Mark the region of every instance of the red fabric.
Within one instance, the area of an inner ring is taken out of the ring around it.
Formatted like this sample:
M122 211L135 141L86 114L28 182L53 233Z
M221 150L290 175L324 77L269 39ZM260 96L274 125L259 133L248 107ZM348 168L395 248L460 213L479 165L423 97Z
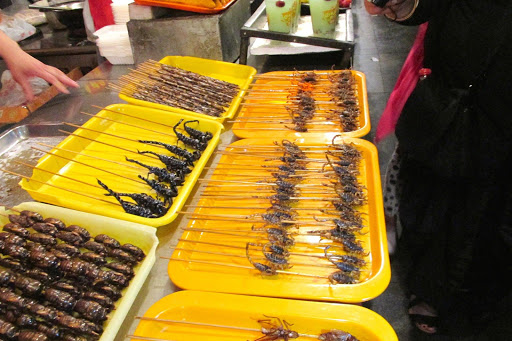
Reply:
M424 39L428 22L420 25L414 42L401 70L399 77L389 98L385 109L379 121L376 132L375 143L377 143L390 134L394 132L396 124L399 118L405 103L415 87L419 78L418 72L423 67L424 47Z
M111 6L112 0L89 0L89 4L91 15L94 23L95 31L105 26L111 25L115 24Z

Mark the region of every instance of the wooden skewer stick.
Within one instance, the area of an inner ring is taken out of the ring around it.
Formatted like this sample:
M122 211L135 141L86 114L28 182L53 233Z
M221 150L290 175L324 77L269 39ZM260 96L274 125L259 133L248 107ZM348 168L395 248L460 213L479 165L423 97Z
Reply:
M101 117L96 115L84 112L79 112L82 114L93 117L97 119L100 119L113 122L120 124L137 128L142 130L151 131L151 132L175 138L177 137L174 134L166 133L151 129L143 127L143 126L131 124L117 120L105 117ZM133 141L137 141L139 140L135 140Z
M239 120L227 121L227 123L258 123L270 125L294 124L295 122L294 123L291 119L277 120L253 120L247 119L249 120ZM306 126L315 126L319 125L321 126L325 125L329 126L338 127L339 123L334 120L330 120L332 121L308 121L306 122Z
M125 339L133 339L138 340L155 341L176 341L178 340L167 339L151 337L139 336L133 334L129 334L125 336Z
M121 147L111 144L105 142L99 141L80 135L72 133L62 130L58 130L58 131L69 135L74 136L88 140L97 143L109 146L118 149L134 154L136 154L142 156L146 156L146 157L158 160L159 159L155 156L151 155L141 154L135 151Z
M145 168L138 166L133 165L129 163L125 163L107 159L94 156L85 154L83 153L70 150L53 146L45 144L46 143L38 143L38 145L39 145L57 150L59 150L71 153L78 155L87 157L107 162L115 163L116 164L121 165L124 167L132 168L137 170L141 170L145 169Z
M246 100L250 100L250 104L251 103L258 104L267 104L278 105L280 104L269 103L265 103L263 102L273 101L277 101L280 99L276 98L263 97L251 96L247 96L243 98ZM314 104L316 105L314 106L325 104L327 105L332 104L336 105L341 101L323 101L315 100ZM290 104L301 103L301 101L287 98L283 98L282 101L286 102L282 104ZM249 103L245 101L245 105ZM259 101L261 101L264 103L259 103Z
M284 127L279 128L265 127L249 127L239 128L242 130L262 130L283 131L292 131L290 132L297 131L292 128L293 127L288 128L283 126ZM341 132L340 128L336 130L324 129L309 129L308 127L307 132L319 132L332 133Z
M75 125L70 123L62 122L66 125L82 129L88 131L90 131L104 135L111 136L117 138L134 142L141 143L137 140L118 135L104 132L105 131L94 130L96 129L85 128L81 126ZM145 155L154 159L158 159L158 157L152 155L140 154L141 155Z
M173 261L179 261L193 263L197 263L213 265L224 266L253 270L258 270L253 267L233 264L222 263L218 262L213 262L194 260L190 260L171 258L168 260ZM279 274L291 275L307 277L319 278L328 279L328 278L329 277L310 274L294 272L281 270L275 270L276 273Z
M36 147L30 147L33 149L44 152L49 154L69 161L72 162L97 170L116 176L135 182L142 184L147 184L144 182L139 180L124 176L120 174L106 170L78 161L56 154L50 152L52 151L46 151L42 149L40 149Z
M182 242L200 244L207 245L224 247L237 249L241 249L245 250L247 246L237 246L224 244L208 242L195 240L191 240L181 239L181 238L177 241ZM289 252L289 254L295 256L299 256L325 259L325 255L323 253L322 255L310 254L294 252ZM258 243L254 243L258 246L264 246L264 244ZM316 246L321 246L319 245L313 245ZM323 252L323 247L322 250Z
M188 251L206 254L209 254L223 256L239 258L246 258L246 255L240 255L227 253L215 252L198 250L190 249L178 248L174 248L174 250L183 251ZM295 266L295 265L300 266L306 266L315 267L328 268L335 269L336 268L334 264L331 265L327 264L312 264L304 263L292 262L294 263L289 263L290 265ZM260 256L256 257L252 256L251 258L259 260L266 260L266 258ZM172 257L168 257L162 256L160 258L166 259L170 259Z
M86 194L75 191L65 188L48 183L34 179L32 179L27 176L13 172L3 169L0 168L0 172L1 171L29 180L27 181L33 181L37 183L40 183L44 185L62 190L68 192L78 195L79 195L107 203L118 206L122 206L118 203L109 201Z
M162 319L158 318L142 317L134 317L137 319L149 321L169 323L184 324L194 325L199 326L203 326L219 328L232 329L245 331L256 332L260 332L261 334L261 329L232 326L230 326L213 324L209 324L200 322L196 322L177 320ZM302 334L299 333L299 336L304 337L314 338L318 338L318 335ZM163 339L155 339L158 340L165 340ZM135 335L132 337L137 338ZM177 260L176 258L172 260ZM319 277L326 278L321 276Z
M207 179L201 178L203 179L198 179L198 182L202 182L213 183L217 182L229 184L244 184L252 186L277 186L279 185L275 183L263 182L260 180L256 182L246 181L229 180L217 179ZM327 187L333 187L326 184L298 184L293 187L297 188L301 188L320 187L324 188Z
M266 221L259 219L250 219L243 215L237 216L224 215L204 214L195 214L191 213L189 219L198 220L204 220L227 221L235 222L258 223L265 223ZM302 226L316 226L335 227L335 224L332 224L324 222L320 222L315 220L311 221L307 221L287 220L282 220L279 222L286 224L292 224ZM303 234L306 235L314 235L312 234Z
M253 209L259 209L266 210L270 208L272 207L264 207L260 206L256 207L256 206L252 207L248 206L222 206L210 205L212 206L206 205L184 205L184 207L189 208L205 208L212 209L210 208L223 209ZM293 211L298 210L312 211L316 211L326 209L324 208L294 208L296 207L292 208Z
M13 160L15 163L23 165L28 167L34 170L37 170L49 173L50 174L64 178L70 180L81 183L85 185L90 186L96 188L100 188L102 187L93 184L87 183L87 182L76 179L60 174L44 169L22 162L14 160Z
M257 200L264 199L264 200L273 199L268 196L250 196L232 195L234 196L228 195L211 195L207 193L203 193L202 196L210 198L223 199L248 199L246 200L259 199ZM317 201L319 200L323 200L336 199L333 197L289 197L290 200L301 200L308 201L313 200Z

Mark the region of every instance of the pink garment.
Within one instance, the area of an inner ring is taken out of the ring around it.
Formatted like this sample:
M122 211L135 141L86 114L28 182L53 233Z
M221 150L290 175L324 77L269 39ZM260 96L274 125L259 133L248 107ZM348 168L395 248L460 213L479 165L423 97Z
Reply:
M394 132L399 117L406 102L416 85L419 78L419 70L423 67L424 47L424 39L428 23L420 25L414 42L401 70L399 77L389 98L385 109L379 121L376 132L375 143L377 143L390 134Z

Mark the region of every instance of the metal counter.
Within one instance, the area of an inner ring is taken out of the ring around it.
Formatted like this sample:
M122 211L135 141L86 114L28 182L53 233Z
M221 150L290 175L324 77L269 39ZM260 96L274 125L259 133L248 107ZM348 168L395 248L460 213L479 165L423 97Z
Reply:
M44 105L22 121L15 125L0 127L0 136L12 128L29 125L57 124L63 122L67 122L81 125L91 118L79 112L96 113L100 110L91 105L104 107L116 103L126 103L118 98L118 93L107 88L107 82L117 80L121 75L129 73L130 65L118 65L114 66L107 62L102 64L79 80L80 88L76 89L70 89L71 95L60 94ZM182 234L181 228L186 227L187 219L180 216L169 225L158 228L157 233L160 242L156 254L157 259L154 266L117 335L115 340L124 340L127 334L133 334L139 321L134 319L137 316L142 316L147 309L161 298L178 290L170 280L167 274L167 268L168 260L160 257L170 257L172 253L170 246L177 244L177 240ZM228 144L236 139L232 133L229 124L226 130L221 136L220 145ZM28 195L24 194L10 198L9 205L16 205L23 201L27 201ZM198 190L199 182L188 199L187 204L194 204L198 199L199 195ZM215 164L222 155L213 155L207 166ZM202 177L208 177L213 170L203 171ZM25 160L33 165L35 160ZM29 168L25 173L31 174Z

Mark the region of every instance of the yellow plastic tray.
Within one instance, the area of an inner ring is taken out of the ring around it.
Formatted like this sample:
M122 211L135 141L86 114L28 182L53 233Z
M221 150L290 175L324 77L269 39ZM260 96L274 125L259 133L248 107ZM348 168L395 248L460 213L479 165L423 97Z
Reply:
M371 310L355 305L301 301L193 291L181 291L167 296L158 301L145 313L144 317L192 322L196 322L261 330L261 325L257 320L268 319L265 315L279 318L293 325L290 329L302 334L317 335L335 329L350 333L362 341L394 341L399 339L390 324L382 317ZM191 341L240 341L255 340L263 336L262 332L174 323L141 320L134 334L138 336L180 341L184 340ZM303 337L299 339L314 339ZM138 340L135 336L131 340Z
M236 121L232 127L232 131L237 137L244 138L257 138L266 133L270 133L276 137L289 138L305 136L310 134L314 134L335 132L344 136L351 137L363 137L371 130L365 73L353 70L351 72L357 83L358 90L357 95L360 110L359 123L359 129L348 132L341 131L339 126L335 123L332 125L314 125L310 126L310 132L301 133L287 128L285 126L293 126L293 124L279 123L283 119L289 119L288 115L284 113L287 101L286 94L277 97L274 93L269 99L246 99L241 105L241 109ZM285 89L284 85L288 85L292 86L294 81L266 78L263 77L256 80L250 90L274 90ZM294 74L288 71L278 71L263 74L260 76L293 76ZM260 118L270 116L280 116L277 118L269 118L266 123L252 122L244 122L244 120L254 118ZM276 105L271 107L254 107L248 106L244 107L244 103L258 103ZM331 104L322 104L322 108L330 108L335 109L337 105ZM329 73L339 73L339 71L324 70L316 72ZM248 93L252 97L266 97L255 93ZM268 121L276 121L269 124Z
M176 285L185 289L277 297L354 303L366 301L376 297L384 291L390 281L390 268L386 240L384 216L377 150L370 142L359 139L345 138L336 140L337 143L353 143L362 152L363 158L361 163L359 181L367 190L368 203L359 208L366 221L362 233L358 238L369 253L365 258L367 265L365 271L361 273L360 284L332 284L325 278L336 270L332 268L314 267L295 264L289 271L293 272L314 274L324 278L307 277L279 274L275 276L261 276L257 270L182 261L170 261L168 267L169 276ZM261 239L249 238L245 235L237 236L218 234L196 231L185 231L177 247L191 251L175 250L172 257L183 260L195 260L245 266L251 266L245 256L245 246L248 241L266 243L265 234L260 234ZM243 156L244 151L258 151L255 146L264 145L273 146L274 139L245 139L237 141L229 146L247 146L247 149L225 149L238 152L242 155L223 155L211 178L221 182L209 182L213 185L222 185L230 174L243 174L247 182L272 178L270 173L244 168L239 165L254 165L261 161ZM203 190L203 195L198 203L199 207L193 212L206 215L239 215L243 217L256 213L262 213L270 206L269 199L242 200L236 197L227 199L205 196ZM228 230L226 232L251 230L252 226L261 227L264 223L256 223L249 218L248 222L228 218L224 220L216 220L203 216L204 220L191 218L188 228ZM290 257L290 263L329 264L324 258L323 247L314 248L295 245L291 251L319 256L322 258ZM330 144L334 134L303 137L294 141L300 146L325 146ZM257 187L230 183L230 190L237 191L234 195L245 197L259 194ZM332 205L323 200L316 201L300 201L295 208L328 208ZM319 236L300 236L298 240L314 243L320 242ZM330 228L323 226L300 226L300 232ZM196 241L242 247L243 249L195 243ZM318 210L314 213L298 210L299 215L322 215ZM198 252L193 250L231 254L220 255ZM311 197L319 196L314 194L304 194Z
M100 111L96 116L114 119L117 123L93 117L81 127L101 131L105 134L82 129L78 129L73 133L95 140L93 141L70 135L56 147L119 162L119 164L95 159L67 151L54 149L52 153L83 163L72 162L54 155L48 154L39 161L37 167L51 172L35 170L31 178L44 183L23 179L19 184L36 200L74 209L157 227L168 224L176 218L176 212L180 210L190 193L219 140L223 127L220 123L178 113L124 104L117 104L106 107L107 110L119 111L130 115L173 126L180 119L190 120L199 119L199 125L190 127L212 132L213 137L185 181L168 212L160 218L146 218L126 213L113 197L103 195L107 192L98 186L96 179L99 179L115 191L127 193L146 193L154 195L150 187L136 176L138 175L147 176L146 168L134 169L134 164L126 161L125 156L153 166L165 167L160 161L100 143L106 143L134 151L139 150L150 150L161 154L172 155L165 149L116 137L106 134L111 134L137 140L155 140L172 144L176 144L176 138L172 129L105 110ZM88 197L46 185L46 183L94 197ZM95 184L96 188L70 179L76 179L89 184ZM168 137L153 131L169 133ZM125 125L118 122L130 123L136 127ZM100 169L90 168L83 164L92 165ZM97 200L93 198L99 198L113 203ZM69 178L51 174L65 175ZM107 173L101 170L107 170L112 173Z
M103 233L107 234L116 239L121 243L131 243L139 247L145 252L146 256L143 261L134 268L135 272L135 276L130 282L129 286L122 291L122 296L116 303L115 309L109 315L107 320L104 325L104 331L99 340L104 341L114 340L117 333L133 303L138 293L145 281L155 261L155 254L158 243L155 229L147 226L68 209L35 202L26 202L14 207L18 210L31 210L39 213L45 218L51 217L59 219L67 225L75 224L83 227L89 231L92 236ZM0 215L0 223L3 225L9 222L8 218L4 215ZM0 213L5 213L4 207L0 207Z
M233 100L228 110L219 117L215 117L165 105L137 99L120 93L119 97L123 100L129 103L141 106L164 110L170 110L174 112L186 114L192 116L208 119L220 122L227 118L233 118L237 111L243 96L243 92L250 84L256 71L253 67L231 63L194 57L180 56L167 56L160 60L160 63L173 66L200 74L206 76L236 84L242 89Z

